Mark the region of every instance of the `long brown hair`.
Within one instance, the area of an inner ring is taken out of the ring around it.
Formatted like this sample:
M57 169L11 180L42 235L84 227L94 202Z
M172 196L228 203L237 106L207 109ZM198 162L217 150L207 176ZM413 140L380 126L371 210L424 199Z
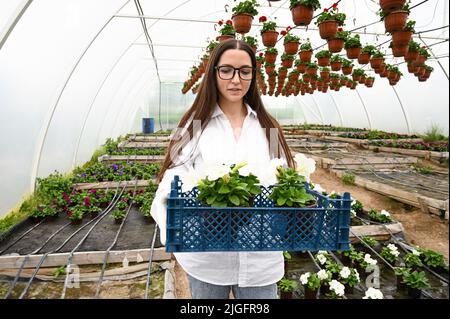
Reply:
M174 165L172 160L170 154L179 154L183 148L193 136L193 120L199 120L201 124L201 134L208 124L218 101L218 91L217 87L215 69L222 54L226 51L232 49L236 49L246 51L251 59L253 68L256 70L256 58L252 49L248 44L240 40L228 40L221 43L211 52L208 64L205 71L204 77L200 85L195 99L192 105L183 116L178 124L178 128L185 128L187 122L191 120L187 129L183 134L177 131L170 141L164 161L156 180L159 183L162 179L166 170L183 164ZM259 91L256 80L256 75L252 80L248 91L243 100L257 113L258 119L262 128L265 128L267 140L270 146L270 128L276 128L278 131L278 143L277 154L271 154L271 158L277 157L281 157L280 149L282 149L286 158L289 167L295 168L292 155L284 137L282 129L276 120L266 110L260 97Z

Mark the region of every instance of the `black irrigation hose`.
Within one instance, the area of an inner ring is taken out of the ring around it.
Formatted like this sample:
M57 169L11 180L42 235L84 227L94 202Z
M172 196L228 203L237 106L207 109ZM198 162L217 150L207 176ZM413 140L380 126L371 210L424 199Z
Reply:
M133 203L136 192L138 182L138 178L136 180L133 193L133 200L130 201L126 214L121 223L119 228L113 241L106 251L105 254L102 267L101 273L98 280L97 285L96 291L95 298L98 299L100 293L101 285L106 267L108 257L111 250L116 244L121 232L127 218L130 210Z
M66 269L67 269L66 273L66 277L63 288L63 291L61 295L61 299L64 299L67 287L71 265L71 263L73 256L74 252L82 245L93 230L101 220L107 216L107 214L104 214L99 218L78 243L71 251L66 265ZM125 184L117 200L118 201L122 195L127 185ZM137 180L136 178L136 182L137 184Z
M38 272L44 261L49 254L52 253L59 251L61 248L65 246L70 239L78 233L97 219L105 217L115 204L114 201L118 199L121 195L122 193L116 198L119 186L119 183L118 185L115 194L112 200L108 206L103 213L87 223L75 231L57 248L51 251L44 254L41 258L37 265L33 274L29 280L26 286L22 292L19 297L19 299L21 299L25 296ZM122 191L123 193L123 188Z
M148 295L149 287L151 283L150 279L151 273L151 269L153 258L154 248L157 234L158 226L155 222L154 231L151 247L149 259L149 263L147 273L146 287L145 290L144 299L148 299Z
M43 219L40 221L35 225L29 229L23 234L15 240L5 248L4 249L0 251L0 255L2 254L15 244L29 233L44 222L47 219Z

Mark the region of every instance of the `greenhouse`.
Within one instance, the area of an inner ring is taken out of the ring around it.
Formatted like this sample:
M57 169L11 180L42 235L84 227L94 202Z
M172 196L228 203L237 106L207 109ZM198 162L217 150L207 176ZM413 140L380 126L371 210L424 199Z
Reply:
M216 0L0 0L0 299L449 299L449 267L449 0Z

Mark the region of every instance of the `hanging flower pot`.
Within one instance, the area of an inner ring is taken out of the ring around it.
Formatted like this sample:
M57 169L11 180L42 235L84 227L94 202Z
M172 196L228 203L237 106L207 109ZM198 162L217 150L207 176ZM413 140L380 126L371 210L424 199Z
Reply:
M301 73L305 73L306 71L306 64L304 63L300 63L302 62L298 63L296 66L296 69Z
M365 84L366 80L366 79L365 75L362 75L358 81L360 84Z
M278 52L275 48L268 48L265 53L265 59L266 63L275 63Z
M237 14L232 16L233 26L237 33L244 34L249 32L250 31L253 19L253 15L245 13L240 13L242 14Z
M367 77L365 81L365 83L366 87L371 88L369 87L373 87L374 79L374 77Z
M406 45L401 46L397 46L392 43L391 42L392 46L391 47L393 54L394 57L403 57L405 56L408 49L408 46Z
M324 39L334 38L336 35L338 28L338 22L335 20L326 20L319 24L319 33L321 38Z
M230 35L219 35L221 36L217 36L216 40L220 42L219 43L223 42L228 40L235 39L235 37Z
M303 74L302 78L305 83L309 83L311 78L311 77L308 73L304 73L306 74Z
M341 69L343 62L342 58L341 58L338 56L333 56L330 60L330 64L332 72L333 71L339 71Z
M278 37L279 33L275 31L267 31L261 34L263 44L267 47L274 47L276 44Z
M388 76L389 70L386 68L383 69L383 70L379 75L384 78Z
M275 70L275 64L271 63L266 63L265 68L266 73L269 74L273 73Z
M373 69L379 69L383 63L384 62L384 58L382 57L372 56L372 58L370 60L370 64Z
M345 41L343 39L335 38L331 38L327 40L328 47L330 52L334 53L338 53L343 49Z
M418 67L413 65L413 63L408 63L407 66L408 72L411 73L415 73L415 72Z
M358 57L358 63L362 65L369 63L370 59L370 53L361 53Z
M329 69L327 70L323 70L323 68L321 72L320 73L320 77L324 80L322 81L328 82L330 78L330 73Z
M330 58L328 57L322 57L318 58L318 62L317 60L319 66L323 67L331 65L330 64Z
M355 59L359 57L361 50L361 48L359 47L351 47L346 49L347 53L347 57L350 59Z
M395 31L400 31L404 29L409 14L407 11L399 10L398 11L394 11L384 17L385 27L386 32L392 33Z
M282 59L282 66L287 68L291 68L293 64L293 59L294 61L293 56L291 59L290 57L292 56L286 55L285 57L284 53L281 59Z
M392 34L392 42L397 46L407 46L409 43L411 39L413 33L410 31L406 31L400 30L402 31L394 31Z
M292 0L290 8L292 16L293 21L296 26L304 26L309 25L312 20L314 14L314 10L318 8L318 7L307 6L305 5L299 4L298 0L296 4L292 5Z
M290 27L289 28L288 26L287 31L282 30L282 35L284 35L284 45L285 53L289 55L293 55L297 54L299 48L299 44L300 38L296 36L289 33Z
M306 70L307 74L311 76L316 75L317 75L317 67L314 63L310 63L312 64L308 65Z
M312 50L310 51L301 51L299 54L299 58L300 56L301 61L306 62L310 62L311 60L312 55L313 51Z
M342 66L342 73L345 75L350 75L352 73L353 67L354 66Z
M389 13L393 11L401 9L404 5L406 1L407 0L380 0L380 6L381 8L385 13Z
M409 48L405 55L405 57L404 55L405 61L410 62L416 61L418 57L419 53L418 51L410 51Z

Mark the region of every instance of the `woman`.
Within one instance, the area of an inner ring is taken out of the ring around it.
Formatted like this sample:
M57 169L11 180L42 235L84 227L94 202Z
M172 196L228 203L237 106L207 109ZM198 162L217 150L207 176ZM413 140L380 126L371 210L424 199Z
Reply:
M178 126L182 131L175 134L169 145L169 149L157 179L159 186L152 204L151 213L161 230L161 242L165 244L166 210L166 199L174 175L179 175L181 179L191 171L215 162L232 165L245 161L249 163L258 163L267 162L274 158L283 158L290 167L294 167L294 162L279 124L265 109L260 97L256 81L256 59L251 47L241 40L229 40L220 44L213 50L195 101L191 107L182 118ZM193 299L211 298L216 299L228 298L231 290L235 298L250 299L277 299L277 283L284 275L284 259L281 251L273 252L213 252L179 253L174 254L178 262L187 273Z

